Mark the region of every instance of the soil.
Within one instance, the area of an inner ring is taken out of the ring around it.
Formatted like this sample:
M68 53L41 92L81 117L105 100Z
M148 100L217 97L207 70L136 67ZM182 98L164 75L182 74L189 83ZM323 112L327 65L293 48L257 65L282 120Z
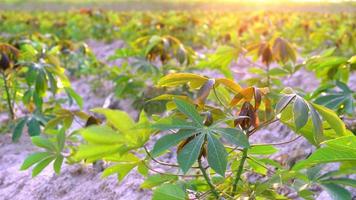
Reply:
M90 165L79 164L73 165L64 164L60 177L56 175L51 167L46 168L41 174L34 178L31 178L31 170L19 171L21 165L26 156L37 150L31 143L29 138L26 133L17 143L12 143L10 134L0 135L0 199L9 200L7 199L18 200L55 200L60 199L67 200L84 200L99 199L101 200L112 199L135 200L150 199L151 191L140 189L140 185L144 179L134 170L120 183L114 175L102 180L100 170ZM90 87L91 78L73 80L73 87L84 99L85 105L84 110L104 105L111 93L112 85L108 82L103 82L105 90L98 90L93 92ZM314 148L304 138L299 138L295 143L278 146L279 152L273 155L272 157L282 162L289 163L304 157L312 152ZM254 134L252 138L253 143L267 143L271 142L288 141L296 136L281 124L276 123L272 125L267 129ZM312 73L302 70L293 76L283 81L287 86L296 86L302 89L309 91L317 87L318 83ZM101 61L106 62L107 57L113 53L115 49L124 46L120 41L107 44L95 41L88 41L89 46ZM245 67L249 64L239 61L233 68L236 73L237 78L245 78L249 76ZM126 105L131 105L129 101L118 101L118 107L123 109L136 116L138 112ZM350 82L350 87L356 91L356 74L352 74ZM323 191L317 199L326 200L331 198ZM167 162L176 163L175 157L171 155L164 160ZM111 65L117 65L121 62L114 61L107 64ZM216 73L208 72L203 72L212 76L218 76ZM294 194L290 194L291 199Z

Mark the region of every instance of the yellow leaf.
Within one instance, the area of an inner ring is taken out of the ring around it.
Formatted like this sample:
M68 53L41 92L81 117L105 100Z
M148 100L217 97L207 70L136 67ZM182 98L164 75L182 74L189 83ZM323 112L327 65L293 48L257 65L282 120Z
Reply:
M201 87L208 79L208 78L198 75L189 73L172 73L174 74L169 74L159 80L158 85L158 86L163 87L173 87L178 86L184 84L189 84L191 88L195 88L194 89Z

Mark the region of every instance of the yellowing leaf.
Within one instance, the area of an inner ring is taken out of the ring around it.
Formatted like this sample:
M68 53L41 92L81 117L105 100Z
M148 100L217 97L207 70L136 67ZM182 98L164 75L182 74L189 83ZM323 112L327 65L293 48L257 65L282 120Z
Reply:
M171 73L173 74L169 74L159 80L158 85L158 86L163 87L173 87L185 84L189 84L191 88L198 88L202 86L208 79L208 78L199 75L188 73Z
M242 87L240 85L229 79L223 78L219 78L215 80L215 81L217 85L220 84L224 85L227 88L231 91L237 94L238 93L242 90Z
M105 115L106 118L108 123L115 127L118 130L122 132L126 131L132 128L135 124L135 123L133 120L126 112L118 110L113 110L101 108L94 108L96 109L92 109L92 111L97 113Z

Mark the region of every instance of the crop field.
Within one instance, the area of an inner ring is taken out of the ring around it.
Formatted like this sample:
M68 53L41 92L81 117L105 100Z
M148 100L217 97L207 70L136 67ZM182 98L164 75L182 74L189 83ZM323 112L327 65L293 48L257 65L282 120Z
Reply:
M315 200L355 200L356 194L356 3L347 1L243 1L223 0L211 2L205 0L189 1L115 1L53 0L26 1L7 0L0 2L0 199L24 200L84 200L111 199L134 200L201 200L208 199L231 200Z

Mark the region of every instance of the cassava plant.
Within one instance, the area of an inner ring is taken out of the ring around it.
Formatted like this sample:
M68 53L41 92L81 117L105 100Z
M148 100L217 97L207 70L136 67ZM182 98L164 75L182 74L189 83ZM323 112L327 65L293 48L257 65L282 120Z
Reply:
M106 116L106 123L100 125L94 118L78 113L59 111L65 115L53 121L47 130L47 135L41 136L53 141L53 145L42 145L35 139L34 143L52 153L41 153L46 156L30 155L24 163L23 170L37 163L32 175L37 175L43 168L53 161L56 172L64 154L67 163L92 162L103 160L109 164L101 176L105 177L115 173L120 181L134 169L147 178L140 187L154 190L152 199L165 199L174 196L174 199L237 199L241 198L264 199L287 199L286 194L278 193L278 188L284 187L296 192L302 198L309 199L313 197L313 188L322 187L332 195L342 199L351 199L351 194L341 186L355 186L355 181L346 176L355 172L351 164L356 159L355 150L356 138L332 110L307 100L290 88L285 88L278 99L269 99L269 88L243 87L230 79L222 78L214 79L194 74L184 73L174 73L161 78L157 87L166 87L168 91L186 84L193 92L177 94L164 94L153 99L153 101L165 101L170 114L164 118L153 116L150 120L143 111L136 121L123 111L98 108L91 111ZM289 144L302 137L318 148L309 157L295 164L285 165L272 160L267 156L278 151L274 146ZM256 144L251 140L251 136L266 128L272 123L280 122L295 132L296 136L292 140L266 144ZM66 134L63 130L69 127L73 114L81 117L90 126ZM339 171L320 172L322 164L340 162ZM174 153L177 158L177 163L167 163L158 158ZM149 142L156 135L160 136L152 148ZM257 174L261 177L254 181L250 179L251 174ZM69 138L63 146L60 138ZM84 142L79 142L78 138L83 138ZM345 148L345 141L349 142Z
M6 93L2 93L9 111L10 121L9 125L13 130L13 141L17 141L22 134L24 127L27 126L31 136L39 135L41 131L41 126L44 126L51 118L53 108L62 105L67 102L71 103L74 101L82 108L82 98L70 87L70 82L65 73L60 55L60 46L54 41L49 42L48 39L50 36L45 37L41 35L34 35L27 38L19 38L15 37L11 39L12 45L4 43L0 45L1 58L1 74L3 81L1 85ZM68 98L59 98L55 97L62 91L66 92ZM15 107L19 107L25 113L17 117ZM49 91L53 96L48 96Z

